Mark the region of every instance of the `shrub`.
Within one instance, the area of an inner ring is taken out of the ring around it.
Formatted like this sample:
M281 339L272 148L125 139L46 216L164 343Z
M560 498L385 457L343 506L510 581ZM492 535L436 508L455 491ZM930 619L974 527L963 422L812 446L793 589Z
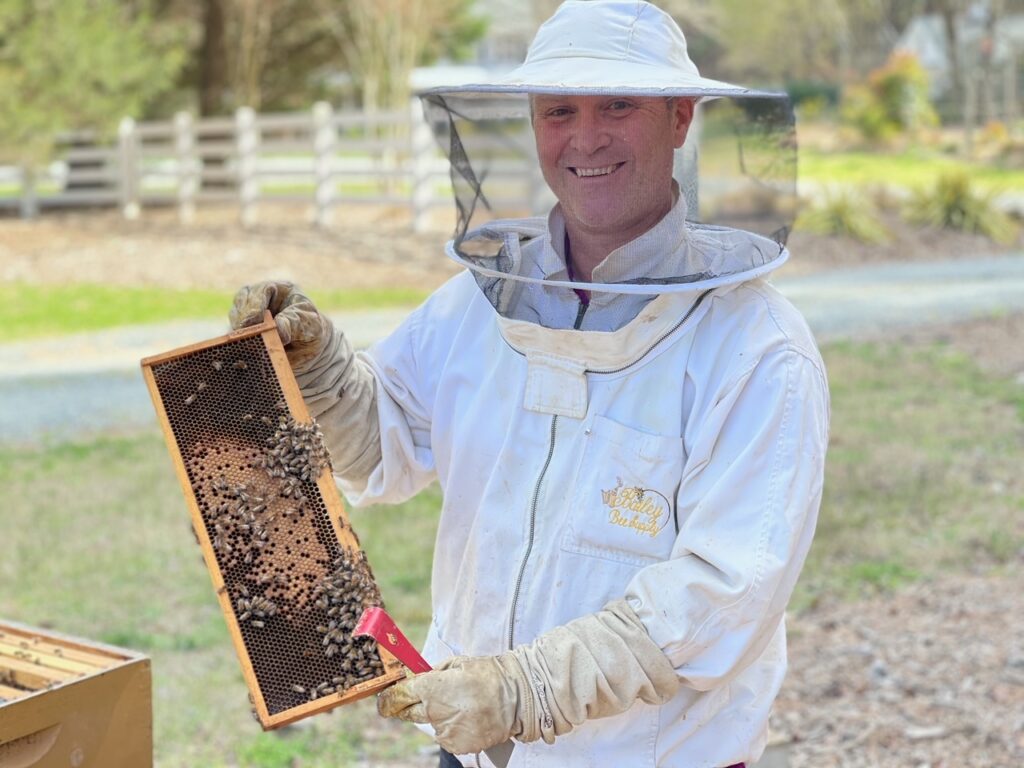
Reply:
M907 210L907 218L916 223L982 234L1002 244L1012 243L1018 235L1017 226L1010 217L998 208L995 201L996 191L977 191L966 171L953 171L940 176L932 188L918 188L913 194Z
M796 228L820 234L846 236L869 244L880 244L888 241L889 233L880 220L874 205L858 191L845 188L825 190L821 200L801 213L795 224Z
M897 52L890 56L886 64L870 73L867 83L850 87L844 95L841 113L844 121L856 127L866 139L873 141L887 141L905 133L915 133L938 124L938 117L929 100L928 74L915 56L908 52Z

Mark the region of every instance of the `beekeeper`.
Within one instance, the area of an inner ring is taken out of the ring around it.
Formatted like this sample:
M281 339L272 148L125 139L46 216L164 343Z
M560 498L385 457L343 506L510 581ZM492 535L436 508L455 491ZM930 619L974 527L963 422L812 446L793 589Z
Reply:
M273 312L307 403L327 437L339 483L353 505L403 502L436 480L444 493L432 573L433 618L423 653L437 670L405 680L379 695L380 713L428 725L443 749L441 766L489 764L481 750L514 738L512 766L660 766L720 768L757 761L765 746L769 712L786 670L784 611L810 545L821 497L829 418L827 382L817 347L802 317L763 277L789 257L780 242L748 231L700 224L672 175L673 159L703 102L754 97L755 92L699 76L673 18L648 3L631 0L568 0L538 32L524 64L499 82L426 93L429 107L449 110L448 130L499 96L525 100L544 180L559 202L544 218L494 221L470 230L465 215L447 253L466 267L413 312L395 333L361 354L293 284L269 282L242 288L230 314L234 327L256 322L266 307ZM479 201L481 178L452 139L452 161Z

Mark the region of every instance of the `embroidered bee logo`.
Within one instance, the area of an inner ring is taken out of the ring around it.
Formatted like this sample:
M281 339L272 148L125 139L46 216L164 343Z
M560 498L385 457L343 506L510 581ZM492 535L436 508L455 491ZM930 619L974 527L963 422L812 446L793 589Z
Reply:
M666 525L671 514L671 505L668 499L658 491L637 486L624 486L620 480L615 488L608 490L602 490L602 500L607 512L609 524L628 529L640 536L656 537Z

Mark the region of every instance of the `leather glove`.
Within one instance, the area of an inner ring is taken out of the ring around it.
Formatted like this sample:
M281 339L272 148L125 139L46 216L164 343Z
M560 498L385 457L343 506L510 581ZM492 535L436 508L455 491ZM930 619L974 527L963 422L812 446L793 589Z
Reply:
M231 327L236 329L262 322L264 310L270 309L310 414L319 424L336 474L354 482L364 482L381 460L379 424L375 378L369 366L357 357L349 341L295 284L283 281L266 281L243 287L236 293L229 315Z
M229 317L232 330L262 323L264 311L269 309L273 316L292 368L298 371L322 353L334 332L331 322L317 310L312 301L293 283L282 281L266 281L243 287L235 294Z
M438 743L452 754L476 753L514 737L523 743L543 738L547 744L589 719L607 717L624 712L638 700L651 704L665 704L678 690L680 683L671 663L652 640L638 617L625 600L610 602L604 609L542 634L536 641L494 657L455 657L440 665L437 669L402 681L381 693L377 702L380 715L433 725Z

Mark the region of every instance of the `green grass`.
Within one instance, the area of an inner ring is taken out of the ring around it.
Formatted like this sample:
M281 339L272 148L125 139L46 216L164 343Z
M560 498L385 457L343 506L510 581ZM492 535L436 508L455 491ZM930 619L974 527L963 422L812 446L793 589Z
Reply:
M839 185L876 185L880 183L895 187L916 188L933 186L944 173L960 170L968 171L972 180L982 189L1002 191L1024 188L1024 171L983 164L972 164L941 154L924 150L890 154L882 152L858 152L824 153L811 149L801 148L798 161L800 179Z
M806 606L822 595L859 597L946 572L995 567L1011 561L1024 546L1024 483L1019 470L1024 458L1024 389L1013 382L984 376L970 360L947 346L914 346L843 343L824 348L831 386L833 414L825 493L815 541L797 592L796 606Z
M21 340L103 329L126 325L153 323L189 319L226 319L232 300L232 292L207 290L172 290L154 287L126 287L89 284L53 285L33 285L21 283L0 283L0 342ZM315 291L310 294L318 307L327 311L346 309L360 310L390 307L413 307L427 297L429 291L402 287L384 287L372 289Z
M4 556L0 557L0 617L140 649L153 657L156 764L161 768L248 766L255 768L323 768L361 763L380 767L428 747L429 741L411 727L377 718L371 701L361 701L282 732L263 734L249 716L245 686L205 568L190 533L185 504L162 439L154 432L131 437L105 438L86 443L0 449L0 484L6 491L0 518ZM853 598L893 590L910 581L951 573L1010 567L1024 546L1024 481L1018 473L1024 451L1024 389L1009 381L988 377L951 348L844 343L824 348L832 389L832 434L824 500L815 541L793 605L804 609L820 598ZM349 511L391 612L416 643L421 643L429 622L430 563L440 497L434 488L396 507Z

